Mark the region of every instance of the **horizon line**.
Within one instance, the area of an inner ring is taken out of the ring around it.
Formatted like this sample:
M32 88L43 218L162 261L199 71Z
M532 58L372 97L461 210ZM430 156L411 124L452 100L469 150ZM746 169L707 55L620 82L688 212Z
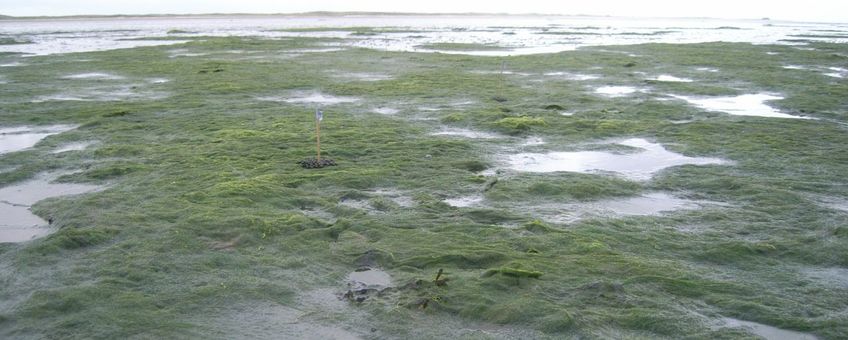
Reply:
M106 18L123 17L137 17L141 18L160 17L191 17L214 16L308 16L313 15L334 16L363 15L410 16L449 16L453 15L474 16L547 16L580 17L629 18L640 18L649 19L653 18L674 19L698 19L721 20L769 21L808 23L844 23L840 21L827 21L793 20L766 17L758 18L730 18L686 16L631 16L584 14L540 13L471 12L390 12L368 11L309 11L307 12L248 13L158 13L136 14L83 14L61 15L21 16L16 16L0 14L0 20L60 19Z

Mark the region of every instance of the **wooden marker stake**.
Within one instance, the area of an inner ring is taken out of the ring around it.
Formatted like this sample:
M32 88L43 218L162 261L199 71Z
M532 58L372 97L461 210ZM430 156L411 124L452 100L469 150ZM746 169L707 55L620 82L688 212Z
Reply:
M320 120L316 120L316 127L317 155L317 159L320 163L321 157L320 136Z

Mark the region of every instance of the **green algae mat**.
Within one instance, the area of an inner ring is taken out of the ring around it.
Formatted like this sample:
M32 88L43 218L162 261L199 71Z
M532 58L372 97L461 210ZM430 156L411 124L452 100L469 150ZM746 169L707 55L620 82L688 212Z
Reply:
M0 338L355 338L579 339L748 339L764 333L789 338L848 338L848 83L836 73L848 66L848 48L845 44L810 43L808 48L740 43L664 44L594 47L552 54L498 57L331 48L339 39L296 37L281 39L203 37L184 44L28 57L2 53L0 123L7 138L25 128L53 125L74 127L36 139L30 147L0 154L0 185L10 188L51 173L55 182L97 185L96 191L41 200L25 208L49 223L50 234L27 241L0 244ZM297 161L315 157L315 109L322 109L321 154L338 165L306 170Z

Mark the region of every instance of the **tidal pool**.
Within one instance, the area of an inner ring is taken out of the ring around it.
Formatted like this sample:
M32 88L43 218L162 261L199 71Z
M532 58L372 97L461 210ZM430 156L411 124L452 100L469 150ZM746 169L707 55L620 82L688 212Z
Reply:
M672 97L683 100L699 108L710 111L718 111L727 113L732 115L766 117L777 118L810 119L809 117L796 116L784 113L766 104L767 101L778 100L783 99L783 97L766 94L747 94L738 96L718 97L706 97L706 98L671 95Z
M345 103L350 103L359 101L359 98L349 97L341 97L328 95L318 92L303 92L299 93L295 93L290 97L273 96L267 97L259 97L258 100L294 103L319 104L325 104L329 105Z
M0 154L18 151L35 146L38 142L48 136L71 130L77 127L72 125L53 125L49 126L32 126L14 127L0 128Z
M615 143L617 144L637 148L637 151L629 153L617 153L602 151L551 152L547 153L522 153L508 156L507 161L510 169L527 172L560 172L558 171L589 173L594 172L612 172L624 177L635 180L648 180L657 172L669 167L691 164L696 165L719 164L727 164L728 162L719 158L690 157L666 150L662 145L639 138L634 138Z
M18 184L0 188L0 242L23 242L49 234L52 229L48 227L50 223L35 215L30 211L30 207L37 202L48 198L87 193L100 189L100 186L69 183L51 183L58 175L43 174L34 179Z

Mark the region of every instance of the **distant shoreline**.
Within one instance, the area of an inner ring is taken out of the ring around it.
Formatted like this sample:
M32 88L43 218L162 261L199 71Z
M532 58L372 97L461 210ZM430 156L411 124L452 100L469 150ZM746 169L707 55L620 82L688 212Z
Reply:
M217 13L195 14L126 14L92 15L44 16L14 16L0 15L0 21L43 20L74 20L97 19L150 19L163 18L167 19L180 18L208 18L231 17L339 17L362 16L396 16L400 17L431 16L435 17L468 16L484 17L491 16L514 17L558 17L611 18L648 19L675 19L698 20L724 20L757 21L769 22L770 18L740 18L736 19L703 17L632 17L601 15L571 14L527 13L516 14L510 13L479 13L475 12L463 13L423 13L401 12L339 12L317 11L315 12L291 13ZM776 21L793 22L788 20L773 20Z

